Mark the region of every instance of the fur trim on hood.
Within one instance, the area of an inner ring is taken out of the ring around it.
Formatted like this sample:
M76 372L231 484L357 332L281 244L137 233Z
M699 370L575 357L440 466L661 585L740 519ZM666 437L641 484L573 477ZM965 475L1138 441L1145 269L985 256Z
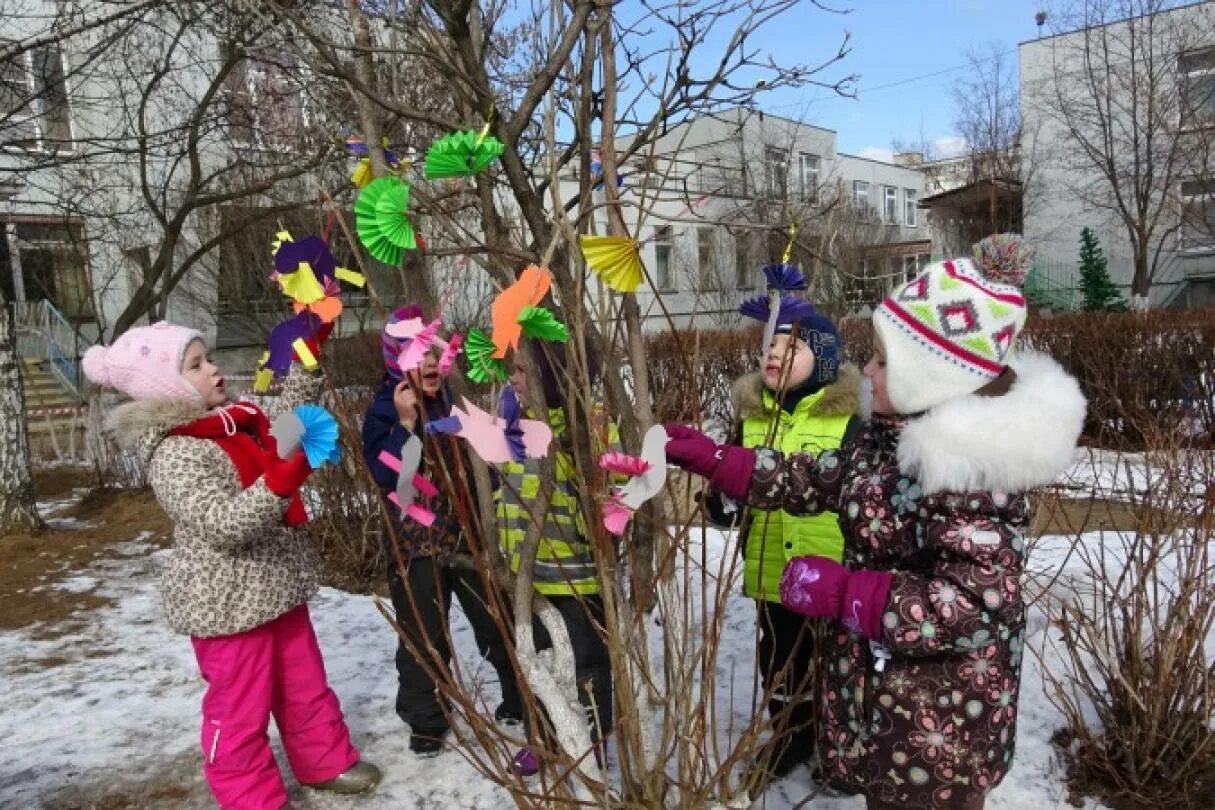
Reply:
M899 468L904 472L914 476L926 494L941 491L1018 491L1049 484L1065 471L1072 461L1085 416L1086 402L1076 381L1053 359L1037 352L1027 351L1016 353L1009 364L1018 376L1008 393L998 397L964 396L944 402L908 422L900 434L898 449Z
M132 400L115 407L105 419L104 429L123 450L136 453L146 465L160 440L173 428L194 421L207 413L202 404L176 400Z
M855 366L845 365L840 368L837 380L825 387L823 396L815 403L810 412L811 416L845 416L857 414L860 408L861 374ZM765 388L761 372L753 372L737 379L732 387L731 396L735 417L738 422L748 418L768 415L763 398Z

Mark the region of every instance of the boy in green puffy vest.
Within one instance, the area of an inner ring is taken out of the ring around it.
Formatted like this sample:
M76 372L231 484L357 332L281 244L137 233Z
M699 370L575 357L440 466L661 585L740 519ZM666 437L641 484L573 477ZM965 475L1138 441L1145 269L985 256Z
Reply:
M774 726L773 745L763 766L772 779L784 778L799 763L811 764L816 747L813 728L816 684L810 680L814 650L810 627L804 618L781 605L779 582L788 559L812 553L840 561L844 544L835 512L808 517L793 517L782 511L750 510L740 528L744 554L744 593L758 602L757 618L760 628L759 661L765 691L770 695L768 710ZM853 367L840 365L841 342L835 325L816 311L793 324L780 324L758 371L736 380L732 392L736 422L734 441L748 447L767 445L785 453L816 453L839 447L860 424L860 373ZM707 501L711 519L720 525L733 526L742 510L713 493Z

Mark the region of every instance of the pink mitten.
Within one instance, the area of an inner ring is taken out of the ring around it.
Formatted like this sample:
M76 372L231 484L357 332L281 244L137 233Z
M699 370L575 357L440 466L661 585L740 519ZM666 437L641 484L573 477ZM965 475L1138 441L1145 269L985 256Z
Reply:
M848 627L868 639L877 639L881 634L881 620L889 595L893 575L889 572L866 569L850 572L841 564L828 558L816 556L802 556L790 560L783 573L780 585L781 601L791 611L810 617L840 620Z

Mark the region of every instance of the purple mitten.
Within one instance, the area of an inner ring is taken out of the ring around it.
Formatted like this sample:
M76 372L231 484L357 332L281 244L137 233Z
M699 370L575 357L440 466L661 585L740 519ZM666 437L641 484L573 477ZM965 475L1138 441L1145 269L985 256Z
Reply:
M852 573L848 580L843 602L841 619L847 627L867 639L876 640L882 635L882 619L889 596L893 578L892 572L862 569Z
M803 556L791 559L784 570L780 584L781 601L789 610L808 617L836 619L840 617L845 592L850 575L846 568L833 560L819 556Z
M676 424L663 425L669 438L666 448L667 461L678 467L709 479L712 487L728 497L738 500L745 500L755 462L755 455L753 450L735 446L720 445L697 430Z
M710 485L727 497L737 501L746 501L756 460L755 450L731 445L718 446L715 456L719 459L715 470L710 478Z

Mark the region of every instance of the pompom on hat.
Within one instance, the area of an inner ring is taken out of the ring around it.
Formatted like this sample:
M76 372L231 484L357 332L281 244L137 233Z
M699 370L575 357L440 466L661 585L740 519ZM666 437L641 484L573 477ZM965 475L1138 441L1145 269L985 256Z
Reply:
M200 393L180 374L187 346L194 340L202 340L201 334L196 330L162 321L148 326L132 328L124 333L109 346L93 346L86 351L82 359L82 370L93 384L114 388L135 400L154 400L201 401Z
M1027 317L1026 301L1020 288L1032 263L1032 250L1015 234L997 234L974 245L974 259L962 258L930 264L915 278L893 291L879 306L873 316L874 327L886 352L886 390L894 408L901 414L918 413L946 401L975 392L1002 374Z

